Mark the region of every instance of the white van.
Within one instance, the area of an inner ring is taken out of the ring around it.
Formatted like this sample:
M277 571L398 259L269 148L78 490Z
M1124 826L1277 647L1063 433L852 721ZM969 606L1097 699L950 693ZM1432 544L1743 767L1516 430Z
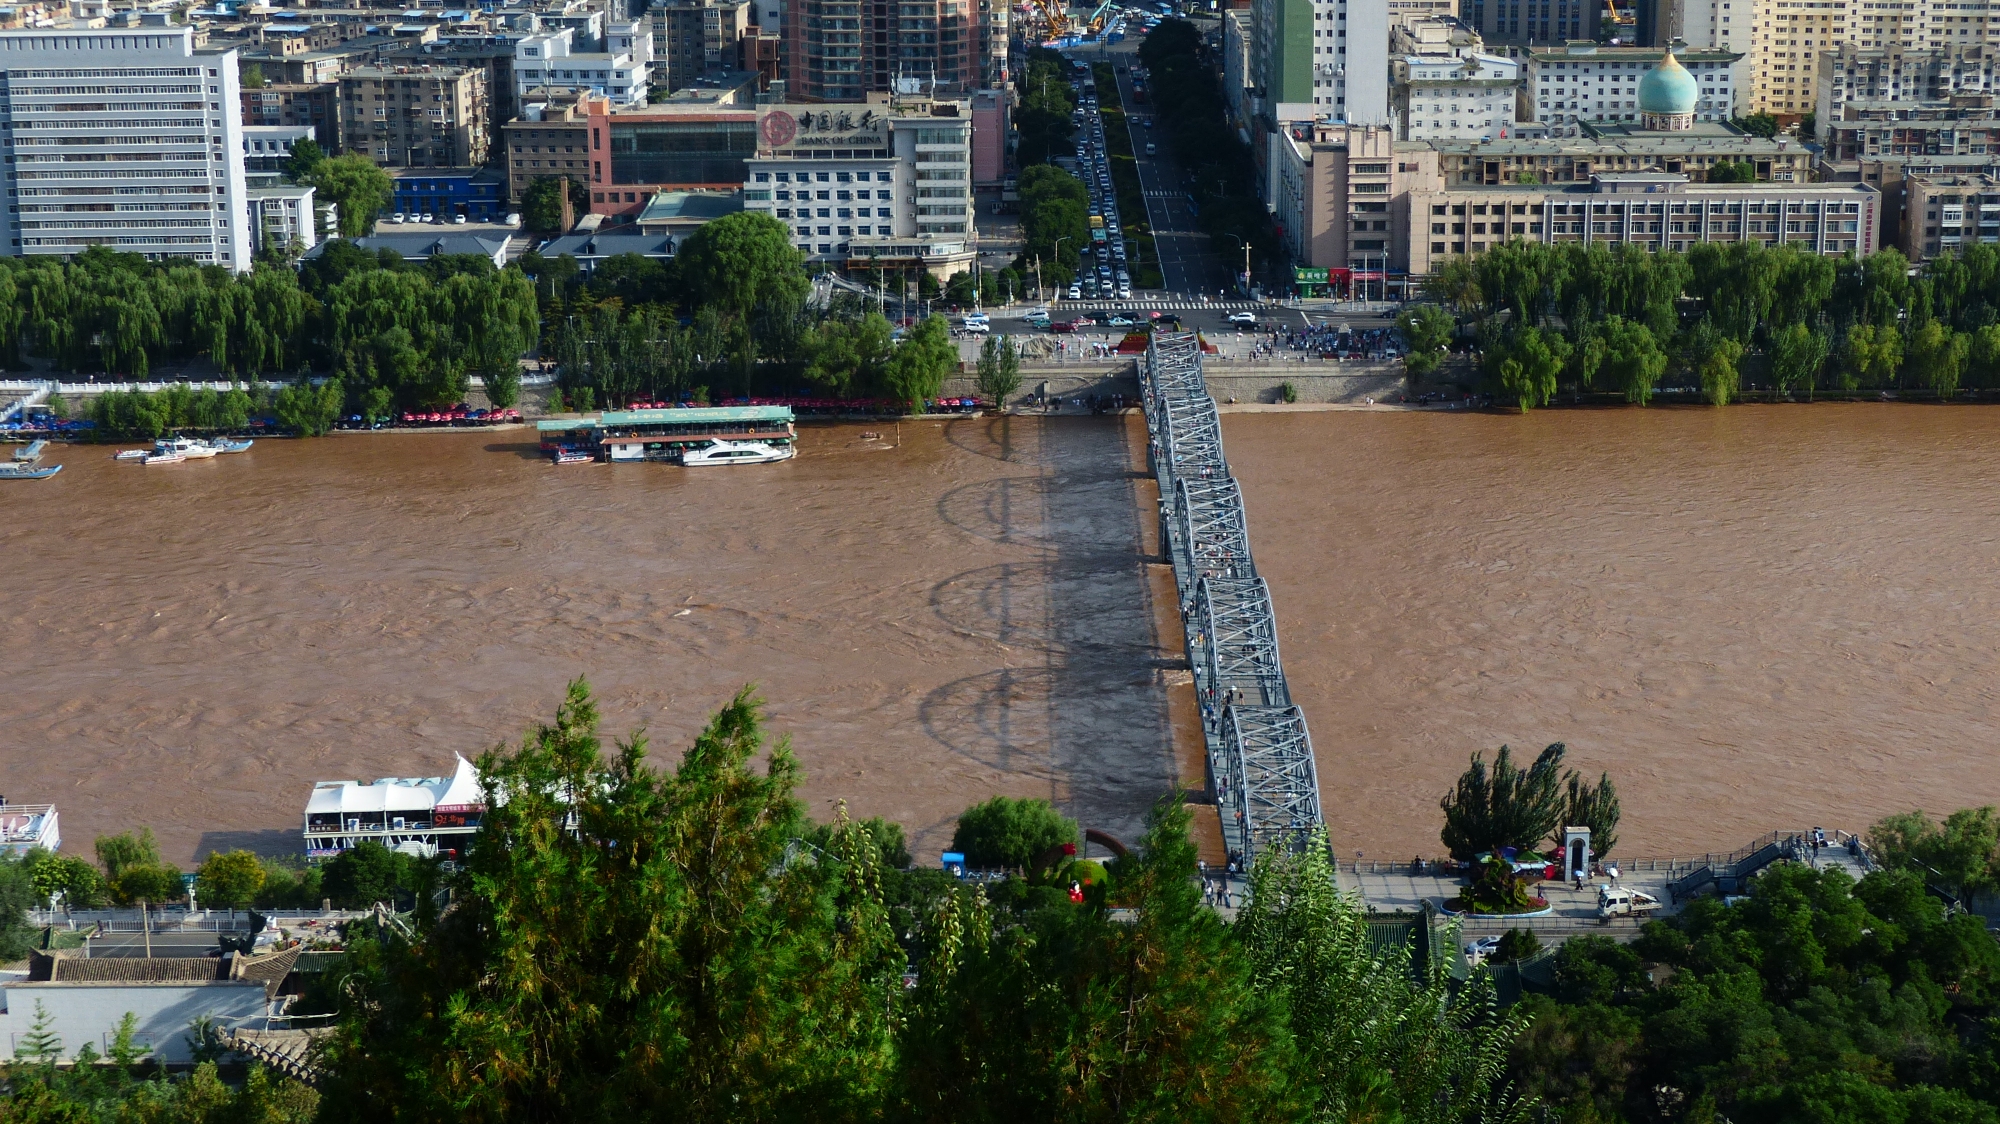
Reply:
M1146 154L1149 156L1155 155L1156 151L1156 144L1152 142L1148 142L1145 147Z
M1626 887L1611 885L1600 885L1598 899L1598 916L1601 922L1609 922L1613 917L1626 916L1642 917L1660 907L1660 901L1651 895Z

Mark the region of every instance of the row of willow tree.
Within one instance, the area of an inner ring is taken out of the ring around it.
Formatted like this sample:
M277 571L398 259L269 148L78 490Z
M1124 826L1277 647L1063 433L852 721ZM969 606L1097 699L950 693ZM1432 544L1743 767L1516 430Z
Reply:
M511 406L518 400L523 358L537 353L553 362L560 388L570 400L610 405L704 395L710 386L733 393L788 392L812 385L830 394L911 402L935 398L960 363L944 320L915 324L906 343L859 299L811 306L804 256L790 244L786 227L767 216L747 213L718 219L687 239L669 263L620 254L585 275L574 258L530 255L501 269L479 255L442 255L418 264L338 240L296 270L282 262L261 262L247 274L91 249L68 263L46 258L0 258L0 362L15 368L32 355L60 371L133 379L193 365L232 381L290 380L291 388L106 398L91 413L110 437L156 436L163 428L240 428L249 410L307 434L323 432L344 414L380 419L461 402L476 374L493 406Z
M1835 259L1790 246L1703 243L1684 253L1650 253L1637 245L1510 243L1475 258L1454 258L1426 283L1426 294L1474 322L1483 371L1499 397L1526 410L1569 394L1615 393L1643 405L1663 386L1696 387L1712 403L1725 404L1750 389L1790 398L1832 393L1915 391L1948 399L1966 387L2000 388L2000 250L1983 244L1935 258L1914 271L1901 252L1890 248L1864 258Z

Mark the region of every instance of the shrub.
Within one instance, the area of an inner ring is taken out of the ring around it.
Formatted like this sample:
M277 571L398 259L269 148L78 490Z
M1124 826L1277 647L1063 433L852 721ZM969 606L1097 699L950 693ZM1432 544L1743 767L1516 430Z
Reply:
M1059 813L1048 801L1040 799L1016 799L998 796L966 810L959 818L951 849L964 854L969 867L1027 868L1048 850L1061 844L1081 842L1077 823Z

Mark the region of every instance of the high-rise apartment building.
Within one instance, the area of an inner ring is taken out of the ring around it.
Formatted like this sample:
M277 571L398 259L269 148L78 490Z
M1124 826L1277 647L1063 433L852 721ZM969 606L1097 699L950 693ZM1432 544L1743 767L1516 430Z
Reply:
M564 28L528 36L515 44L513 70L517 95L524 98L530 90L565 88L608 99L615 104L646 104L650 88L655 45L646 20L609 22L603 43L577 43L575 28Z
M1963 95L1990 97L2000 76L2000 53L1985 45L1963 44L1921 48L1888 47L1879 48L1846 44L1820 54L1818 61L1816 112L1823 128L1842 118L1846 104L1853 102L1879 103L1945 101Z
M337 83L305 84L279 83L241 91L243 124L257 126L305 126L313 129L316 141L325 149L332 150L338 143Z
M665 75L655 79L664 89L681 90L706 71L738 68L740 64L739 42L748 30L759 25L753 0L662 0L648 9L647 16L656 71L664 69Z
M1253 94L1273 116L1289 115L1277 107L1285 105L1311 106L1352 124L1390 125L1388 52L1389 26L1387 9L1380 4L1329 0L1253 0L1250 45Z
M1812 111L1817 99L1817 55L1847 40L1854 26L1849 16L1860 16L1858 0L1757 0L1748 63L1752 84L1747 101L1751 111L1796 116Z
M898 92L961 96L980 86L984 70L979 56L984 34L978 0L787 0L785 23L790 88L793 96L812 101L861 101L870 93Z
M342 148L365 155L382 166L460 168L484 164L488 154L489 129L486 81L483 71L454 67L363 67L340 76Z
M245 271L252 264L253 246L248 216L236 51L197 52L191 27L148 27L111 30L57 29L0 33L0 128L4 128L8 159L0 168L9 204L1 249L12 255L74 255L93 245L156 259L183 258Z

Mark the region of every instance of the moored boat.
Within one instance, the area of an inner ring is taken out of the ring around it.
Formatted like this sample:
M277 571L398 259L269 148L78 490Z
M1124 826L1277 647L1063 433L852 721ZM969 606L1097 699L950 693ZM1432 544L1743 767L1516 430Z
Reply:
M44 467L34 467L29 464L21 464L0 464L0 479L45 479L53 476L61 470L61 464Z
M117 452L113 458L117 460L141 460L149 455L148 451L143 449L130 449Z
M770 463L793 458L796 454L796 447L789 444L780 445L762 442L712 440L704 444L687 448L681 454L681 464L686 467L695 467L719 465L741 465Z
M183 459L205 459L215 457L221 450L207 443L182 436L157 439L151 456L178 455ZM150 456L147 463L151 463Z
M588 452L565 448L554 453L552 457L553 463L559 465L586 463L592 462L596 459L594 455Z
M159 465L169 465L185 463L188 458L185 454L178 452L153 452L145 455L141 463L148 466Z
M255 444L253 440L232 441L225 438L214 438L204 443L218 454L233 454L246 452Z
M32 463L40 459L49 443L44 439L35 439L27 445L15 451L13 455L13 461L23 463Z

